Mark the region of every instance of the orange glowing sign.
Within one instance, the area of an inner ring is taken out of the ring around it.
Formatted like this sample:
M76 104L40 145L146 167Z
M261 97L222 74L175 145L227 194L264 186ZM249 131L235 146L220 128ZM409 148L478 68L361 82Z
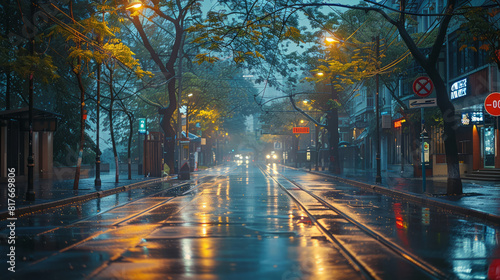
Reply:
M399 128L401 127L403 122L407 122L406 121L405 119L397 119L399 120L395 120L394 123L394 128Z
M304 134L306 134L310 133L309 127L293 127L293 133Z

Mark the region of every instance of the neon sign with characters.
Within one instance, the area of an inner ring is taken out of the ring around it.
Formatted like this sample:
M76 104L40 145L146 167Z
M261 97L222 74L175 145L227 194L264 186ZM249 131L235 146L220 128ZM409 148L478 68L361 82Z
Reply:
M472 125L477 125L485 123L484 122L483 112L468 112L466 113L462 113L461 124L465 126Z
M467 78L460 80L452 84L451 89L450 99L452 100L457 98L462 97L467 95Z

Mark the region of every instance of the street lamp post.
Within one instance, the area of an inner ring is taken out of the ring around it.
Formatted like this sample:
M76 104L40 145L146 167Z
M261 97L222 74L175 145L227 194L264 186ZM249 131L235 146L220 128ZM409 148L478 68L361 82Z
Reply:
M189 101L191 96L192 98L193 94L189 92L186 107L186 138L190 139L189 138ZM191 170L190 153L190 142L187 147L188 147L187 152L187 159L188 167L190 168L189 171Z
M380 124L380 120L379 97L379 81L378 64L377 65L376 68L377 71L376 76L376 94L375 98L376 98L375 102L376 112L376 150L376 176L375 180L377 184L382 182L381 175L381 157ZM376 63L379 63L378 62L379 54L379 36L377 35L375 39L376 41Z
M101 70L102 66L100 61L97 66L97 87L96 91L97 97L96 120L96 148L95 152L96 154L95 165L96 169L95 176L95 187L101 187L100 168L101 161L100 157L101 153L100 148L100 95ZM99 45L101 45L101 38L99 35L97 39ZM103 14L103 23L104 21L104 12Z
M99 144L100 142L100 88L101 65L100 63L99 63L97 66L97 100L96 119L97 117L96 124L96 159L95 163L96 167L95 182L95 187L100 187L101 185L100 172L100 164L101 162L100 157L101 153Z

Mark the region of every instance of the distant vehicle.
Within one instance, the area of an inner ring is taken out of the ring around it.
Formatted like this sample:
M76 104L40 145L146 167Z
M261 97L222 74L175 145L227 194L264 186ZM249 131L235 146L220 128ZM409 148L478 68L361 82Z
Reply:
M234 161L238 162L239 163L250 163L248 162L252 161L252 156L249 152L248 154L236 154L234 157Z
M266 164L270 164L279 162L279 160L278 155L274 152L276 151L272 151L272 152L266 155Z

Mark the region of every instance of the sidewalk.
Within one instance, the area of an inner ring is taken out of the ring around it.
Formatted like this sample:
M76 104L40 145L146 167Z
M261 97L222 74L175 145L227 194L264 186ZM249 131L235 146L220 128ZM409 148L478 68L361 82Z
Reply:
M382 193L399 196L428 205L437 206L464 215L468 215L495 223L500 224L500 182L472 180L462 179L463 191L463 195L457 196L450 196L446 195L447 181L447 177L426 177L426 191L423 193L423 182L422 178L409 178L407 173L403 174L398 170L389 170L381 172L382 184L375 183L376 170L344 170L344 174L338 175L329 173L327 169L323 171L314 171L314 166L311 171L313 173L319 173L334 177L345 182L358 185L361 187L369 188ZM309 171L308 167L301 169Z
M73 188L74 180L39 179L34 180L35 201L31 202L25 200L27 189L27 184L26 180L16 182L15 185L17 197L15 200L15 208L17 209L29 206L33 206L74 198L84 198L90 194L101 195L107 191L112 191L116 189L147 181L156 181L162 178L150 178L143 175L138 175L132 174L132 179L129 181L127 172L119 174L119 182L115 184L115 174L113 169L112 172L101 174L101 187L95 187L95 177L80 179L78 190L74 192ZM8 183L0 183L0 213L5 212L8 206Z

